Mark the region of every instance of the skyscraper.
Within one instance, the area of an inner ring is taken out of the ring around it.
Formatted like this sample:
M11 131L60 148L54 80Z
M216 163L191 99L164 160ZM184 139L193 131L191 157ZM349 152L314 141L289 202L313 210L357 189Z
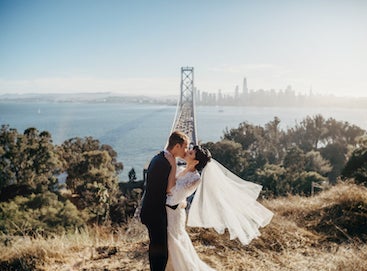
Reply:
M234 95L235 99L238 99L240 95L239 92L239 87L240 86L236 85L235 90L235 94Z
M243 96L247 96L248 94L247 80L245 76L243 82L243 86L242 93L243 91Z

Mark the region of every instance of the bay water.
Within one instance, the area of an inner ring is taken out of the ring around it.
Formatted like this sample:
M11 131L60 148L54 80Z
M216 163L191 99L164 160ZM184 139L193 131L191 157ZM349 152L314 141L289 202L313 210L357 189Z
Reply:
M162 149L165 145L173 124L176 107L171 105L151 104L117 103L35 102L0 102L0 124L7 124L12 128L16 128L20 134L29 127L34 127L41 131L49 131L52 135L54 144L60 144L65 140L74 137L82 137L91 136L104 144L111 145L118 154L118 160L124 164L124 169L120 177L121 182L128 180L128 172L134 167L138 179L142 178L143 170L153 155ZM215 142L220 140L226 128L237 128L240 123L246 121L255 125L263 125L273 120L276 115L281 120L280 127L284 129L293 127L307 116L313 116L320 113L326 119L331 117L339 121L346 121L367 130L367 109L319 107L311 108L281 107L235 107L197 106L196 111L197 134L199 141L203 143L211 141Z

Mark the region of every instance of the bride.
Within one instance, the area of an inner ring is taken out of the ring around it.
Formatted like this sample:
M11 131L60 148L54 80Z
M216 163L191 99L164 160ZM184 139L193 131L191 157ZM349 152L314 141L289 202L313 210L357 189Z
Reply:
M186 221L186 198L196 192L188 213L187 226L213 228L221 235L227 228L231 239L238 238L245 246L254 238L260 236L259 227L267 226L274 214L256 201L262 187L260 185L245 181L233 174L212 158L210 152L206 149L196 145L185 154L186 167L176 169L176 160L167 153L166 157L172 166L168 184L166 205L168 225L168 246L169 256L166 271L199 271L214 270L201 260L196 252L189 236L185 229Z

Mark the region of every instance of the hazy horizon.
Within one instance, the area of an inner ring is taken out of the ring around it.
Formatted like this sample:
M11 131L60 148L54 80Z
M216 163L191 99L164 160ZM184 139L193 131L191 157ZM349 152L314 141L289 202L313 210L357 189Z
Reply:
M241 92L243 77L247 78L248 89L283 90L289 85L299 94L308 94L311 89L314 94L356 97L367 97L367 27L367 1L358 0L344 1L323 0L306 2L285 0L275 1L200 1L188 0L183 2L173 1L84 1L0 0L0 94L29 93L84 93L108 92L126 95L173 96L178 94L180 86L180 67L193 66L195 85L199 90L214 93L221 89L222 93L233 94L237 84Z
M167 97L172 98L179 98L180 92L179 86L175 91L177 93L167 93L163 92L157 93L149 93L148 91L135 93L130 91L126 92L110 91L76 91L78 90L67 92L48 92L50 91L42 92L35 92L37 91L29 92L0 92L0 97L6 97L17 96L21 97L34 96L48 96L52 95L57 96L64 96L83 95L81 96L96 95L110 97L116 96L117 97L148 97L153 99L156 98L163 98ZM294 95L297 97L301 96L308 97L312 96L315 97L326 97L345 98L356 99L360 98L363 99L367 99L367 96L356 96L348 95L348 93L342 94L341 95L330 93L319 93L313 92L310 96L310 93L300 93L295 91ZM270 95L272 89L259 89L257 90L251 90L250 95L258 93L264 91ZM235 91L223 93L229 97L235 97ZM281 90L276 90L276 94L282 94L278 91L283 91L283 94L285 89L279 89ZM218 92L209 92L207 93L218 95Z

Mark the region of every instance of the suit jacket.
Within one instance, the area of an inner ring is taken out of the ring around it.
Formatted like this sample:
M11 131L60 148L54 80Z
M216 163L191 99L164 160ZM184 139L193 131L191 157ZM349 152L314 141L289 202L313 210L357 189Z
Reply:
M158 154L152 158L148 168L147 173L146 189L142 204L141 212L140 215L142 223L148 225L156 225L167 226L167 217L165 205L166 203L166 192L168 181L168 177L171 169L171 165L165 157L163 151Z

